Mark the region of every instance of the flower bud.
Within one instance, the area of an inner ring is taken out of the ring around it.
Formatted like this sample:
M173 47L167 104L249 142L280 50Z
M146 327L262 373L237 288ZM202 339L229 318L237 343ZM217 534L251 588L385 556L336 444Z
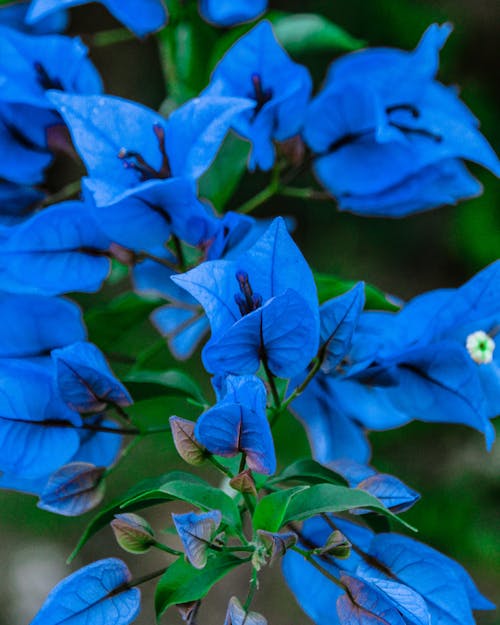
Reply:
M346 559L350 556L351 548L351 544L343 534L336 529L328 538L324 546L316 550L316 553L323 555L330 555L333 557L340 559Z
M235 490L241 493L250 494L256 497L257 493L255 482L250 469L246 469L234 477L230 480L229 485Z
M206 455L205 449L196 441L194 434L195 423L191 421L175 416L171 416L169 421L172 432L175 447L181 458L189 464L196 466L204 462Z
M153 530L147 521L138 515L132 513L116 514L114 520L110 523L116 539L121 548L130 553L139 554L146 552L155 542Z

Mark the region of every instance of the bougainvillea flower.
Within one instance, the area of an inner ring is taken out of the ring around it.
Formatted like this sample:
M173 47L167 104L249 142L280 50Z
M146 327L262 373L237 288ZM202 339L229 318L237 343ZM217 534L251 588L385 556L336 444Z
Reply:
M295 135L301 130L312 87L312 83L308 70L304 67L292 61L276 39L271 24L267 21L262 21L233 45L214 69L209 85L203 94L215 96L229 96L247 98L252 104L251 109L239 116L233 126L234 130L252 143L249 167L252 171L257 167L264 170L271 169L275 159L273 140L282 141Z
M70 460L77 451L80 443L79 435L76 428L82 425L80 416L65 405L55 392L51 371L42 365L33 363L28 360L2 359L0 363L0 470L7 474L29 479L36 478L49 474Z
M47 356L51 350L84 340L86 335L81 312L77 305L67 300L39 295L31 294L16 294L0 292L0 315L2 322L0 329L0 358L13 358Z
M318 178L337 200L340 208L363 214L397 217L449 203L478 194L482 188L465 167L461 160L473 161L500 175L500 162L478 128L478 121L459 99L455 89L446 87L435 80L439 62L439 52L451 30L449 24L430 26L413 52L381 48L369 49L347 55L332 64L323 89L310 105L305 126L304 137L316 155L313 168Z
M229 602L224 624L225 625L267 625L267 619L257 612L244 609L241 603L234 595Z
M263 474L273 474L276 469L276 460L272 435L266 413L266 389L261 380L255 376L228 376L225 380L225 391L221 399L211 408L201 415L196 424L194 437L212 453L226 457L231 457L241 453L245 454L249 468Z
M280 377L290 377L303 371L317 352L319 340L319 318L316 288L310 268L288 233L284 221L278 218L248 251L234 259L205 262L186 273L171 277L201 303L209 319L212 335L202 354L205 366L211 373L231 373L236 374L255 373L263 359L272 373Z
M111 242L97 227L85 204L81 202L72 201L55 205L34 215L30 219L10 228L6 238L1 245L1 257L0 269L4 289L13 292L30 292L51 295L55 295L73 291L92 292L98 290L107 276L110 268L109 249Z
M50 14L46 17L32 24L27 24L26 19L27 13L30 7L30 0L26 0L0 7L0 24L13 28L19 31L26 32L32 34L47 34L58 33L64 31L68 23L68 16L66 11L62 10Z
M347 625L353 623L374 623L382 621L391 625L428 625L432 622L454 625L458 622L474 625L472 610L492 609L493 605L480 594L471 578L459 564L433 549L410 538L396 534L375 534L369 530L335 517L330 518L331 524L316 516L304 524L301 535L307 542L307 547L325 545L334 524L357 548L347 560L337 560L332 557L318 560L319 564L348 588L348 594L318 571L299 554L288 551L283 560L283 569L286 580L305 612L317 623L323 625ZM336 611L331 609L335 601ZM366 558L359 553L364 551Z
M80 569L63 580L51 591L42 607L30 625L60 625L69 621L75 625L84 625L88 623L97 621L102 625L128 625L134 621L140 610L140 590L130 586L131 574L124 562L114 557L97 561Z
M4 180L0 180L0 225L14 225L25 219L39 202L44 198L45 194L38 189L27 185L20 185L10 182Z
M171 514L175 527L184 546L187 559L195 568L200 569L204 568L207 562L209 549L209 545L215 534L221 522L221 513L218 509L203 513Z
M163 27L167 20L167 12L163 0L95 0L107 8L112 15L137 35L142 37ZM92 0L32 0L30 10L27 16L28 23L35 23L57 11L86 4Z
M79 412L96 412L104 409L109 405L116 405L122 407L130 406L132 399L126 389L115 377L102 353L96 346L88 342L76 342L63 348L53 350L50 354L55 365L57 387L62 399L70 408Z
M116 97L81 97L52 92L51 97L69 128L76 148L83 160L89 175L83 179L83 185L95 204L94 215L97 222L113 241L132 249L153 249L164 244L172 233L193 246L212 237L213 217L205 206L197 200L195 182L210 166L235 116L250 106L246 100L234 98L196 98L178 109L166 120L157 113L141 105Z
M232 26L239 23L255 19L267 9L268 0L200 0L200 13L204 19L219 26Z

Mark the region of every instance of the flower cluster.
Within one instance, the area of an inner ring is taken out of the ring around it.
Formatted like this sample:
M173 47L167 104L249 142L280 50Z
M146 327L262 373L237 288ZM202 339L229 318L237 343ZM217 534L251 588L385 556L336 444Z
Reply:
M412 420L466 424L484 433L488 447L494 442L490 419L500 413L500 368L494 338L500 326L499 263L492 264L460 288L429 292L394 310L368 310L364 283L332 293L320 306L314 273L294 241L291 219L258 220L245 214L276 193L307 196L308 190L288 186L309 167L342 209L373 215L401 216L471 196L480 190L462 161L471 159L498 174L500 165L470 112L454 92L437 82L438 53L450 31L449 26L430 26L414 53L379 48L355 52L333 62L321 91L314 96L309 69L291 59L267 19L250 28L219 59L198 96L172 105L168 116L126 99L104 93L101 79L80 40L63 35L70 9L82 0L33 0L0 9L0 144L9 156L0 162L0 313L0 487L38 494L41 509L73 517L101 504L105 481L125 454L121 439L169 431L180 457L190 465L210 464L225 475L220 488L195 475L176 470L136 485L92 520L77 550L97 531L110 523L120 547L137 554L160 548L169 558L162 570L135 579L121 560L104 559L78 570L54 588L32 624L54 625L66 622L129 625L140 611L139 584L161 576L156 591L157 617L175 604L186 622L193 624L202 599L216 582L239 565L252 567L248 600L229 599L226 625L266 625L265 617L249 609L262 568L282 558L285 578L307 614L317 623L415 625L473 623L472 610L492 608L460 565L408 537L390 533L387 519L406 525L397 515L418 501L420 495L395 477L372 469L367 431L396 428ZM210 403L187 373L148 368L141 357L125 353L118 378L108 364L116 355L89 342L80 308L65 295L97 292L111 282L134 300L112 300L121 315L130 301L141 302L177 360L188 359L210 332L200 354L211 379L216 399ZM214 186L236 188L233 178L256 170L271 171L271 184L236 210L222 213L223 202L203 191L231 141L247 148L241 169ZM169 16L162 0L100 2L140 38L163 28ZM152 428L127 409L137 397L181 395L200 409L197 422L174 416ZM284 466L272 430L277 421L296 414L309 433L312 457ZM199 2L199 12L207 22L221 27L254 20L266 11L267 2ZM180 500L197 510L171 516L177 544L159 541L149 523L133 511ZM47 172L56 156L73 159L86 171L82 179L50 195ZM181 2L166 29L178 30L200 17Z

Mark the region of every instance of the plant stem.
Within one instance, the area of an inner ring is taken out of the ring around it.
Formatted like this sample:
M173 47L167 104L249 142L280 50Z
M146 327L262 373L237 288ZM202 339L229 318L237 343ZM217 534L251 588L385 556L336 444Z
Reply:
M256 208L278 193L280 188L280 180L279 182L280 170L277 166L273 170L271 180L268 186L244 203L234 211L243 214L247 214L251 212Z
M90 40L90 46L95 47L103 47L125 41L137 40L137 38L129 31L123 28L119 28L115 29L110 29L96 33Z
M176 272L178 268L172 263L166 259L156 255L149 253L150 252L141 251L140 253L136 254L134 259L136 263L140 262L144 260L151 260L160 264Z
M224 465L217 460L216 460L214 456L210 454L210 455L207 456L207 459L212 465L231 479L234 477L233 473Z
M127 588L132 588L152 580L162 575L166 571L168 567L163 567L163 568L138 578L124 585L124 589ZM116 590L115 593L116 595Z
M318 190L311 188L301 188L295 187L283 186L278 191L279 195L304 199L321 200L333 200L332 196L326 192Z
M81 184L80 180L71 182L58 191L46 197L41 203L42 207L44 207L61 202L68 199L72 198L80 192Z
M258 575L257 570L253 567L249 591L247 597L243 606L244 612L248 613L249 608L253 599L255 592L258 586Z
M346 586L338 579L327 570L318 563L314 558L312 553L301 548L296 546L293 546L289 548L298 553L304 557L309 563L321 573L330 581L343 590L347 592Z
M171 554L169 555L182 556L184 552L179 551L168 546L156 540L153 544L154 547L165 552Z
M274 374L270 371L266 356L264 354L261 359L271 391L273 398L275 408L279 411L281 407L281 400L276 386Z

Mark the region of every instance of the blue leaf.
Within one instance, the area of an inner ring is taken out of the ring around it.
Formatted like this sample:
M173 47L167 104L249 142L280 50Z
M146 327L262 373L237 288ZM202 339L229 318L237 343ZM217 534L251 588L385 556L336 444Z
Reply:
M380 592L374 587L355 577L346 575L341 575L341 581L349 590L349 594L344 594L338 598L336 604L339 620L342 625L405 625L405 622L398 611L390 601L388 601L384 594Z
M136 588L130 588L131 575L124 562L114 558L110 558L95 562L77 571L62 581L51 591L44 604L30 625L60 625L70 622L74 625L87 625L94 622L103 625L129 625L136 617L140 610L140 591Z
M230 26L253 19L257 17L266 10L268 4L267 0L200 0L200 13L204 19L219 26Z
M239 600L233 596L229 602L224 625L267 625L267 620L260 614L254 611L250 611L243 608Z

